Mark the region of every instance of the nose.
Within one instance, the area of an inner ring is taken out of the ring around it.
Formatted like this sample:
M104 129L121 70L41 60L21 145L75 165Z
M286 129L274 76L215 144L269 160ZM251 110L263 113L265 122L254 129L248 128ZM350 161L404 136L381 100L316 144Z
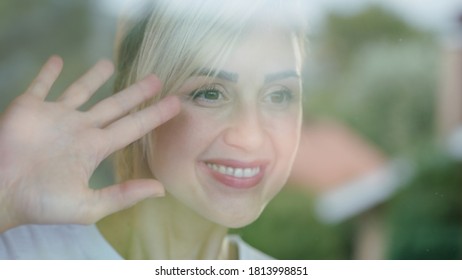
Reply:
M250 152L259 148L263 145L265 137L265 133L263 125L263 121L257 109L249 106L251 108L243 108L234 111L229 124L225 129L223 138L225 143L228 145L246 152Z

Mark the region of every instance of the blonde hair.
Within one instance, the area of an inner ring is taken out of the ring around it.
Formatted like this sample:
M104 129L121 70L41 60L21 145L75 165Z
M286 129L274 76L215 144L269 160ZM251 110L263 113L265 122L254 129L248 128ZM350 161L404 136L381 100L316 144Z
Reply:
M136 110L141 109L169 94L178 90L189 77L200 68L206 66L215 68L224 62L235 44L243 33L254 23L259 22L272 26L276 24L286 26L292 32L296 34L300 45L300 50L304 49L303 44L306 26L302 9L298 6L301 2L293 0L152 0L144 2L140 9L128 13L121 21L116 40L116 57L117 71L114 91L118 92L146 76L152 73L156 74L163 83L163 91L153 99L139 106ZM150 148L149 134L116 153L115 158L115 167L118 180L126 180L136 178L153 176L149 168L147 156L153 153Z

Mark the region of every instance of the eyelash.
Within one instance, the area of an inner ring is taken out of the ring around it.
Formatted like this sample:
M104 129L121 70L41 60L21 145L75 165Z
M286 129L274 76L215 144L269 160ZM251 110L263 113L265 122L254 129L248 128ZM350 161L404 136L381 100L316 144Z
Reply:
M189 98L193 101L200 105L207 106L215 106L219 105L223 101L227 101L227 99L225 95L224 94L224 90L221 86L214 84L210 85L208 85L201 88L195 90L189 94ZM210 93L212 92L218 95L216 99L212 99L204 98L204 94Z

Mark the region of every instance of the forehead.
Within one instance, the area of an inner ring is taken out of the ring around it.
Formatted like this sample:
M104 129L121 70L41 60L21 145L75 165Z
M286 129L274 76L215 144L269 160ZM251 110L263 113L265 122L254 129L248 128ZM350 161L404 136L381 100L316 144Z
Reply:
M278 28L271 28L262 26L258 26L251 29L242 36L231 50L228 59L224 61L223 69L233 72L239 72L243 71L269 73L277 72L283 70L292 69L299 72L301 65L301 54L293 34L284 29Z

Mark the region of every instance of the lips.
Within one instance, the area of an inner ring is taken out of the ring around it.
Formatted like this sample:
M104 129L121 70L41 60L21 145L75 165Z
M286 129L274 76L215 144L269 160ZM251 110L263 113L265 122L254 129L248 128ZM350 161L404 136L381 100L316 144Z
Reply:
M248 189L257 186L263 178L264 174L264 170L267 164L266 162L262 161L243 162L231 160L210 160L202 162L207 173L215 180L228 187L239 189Z

